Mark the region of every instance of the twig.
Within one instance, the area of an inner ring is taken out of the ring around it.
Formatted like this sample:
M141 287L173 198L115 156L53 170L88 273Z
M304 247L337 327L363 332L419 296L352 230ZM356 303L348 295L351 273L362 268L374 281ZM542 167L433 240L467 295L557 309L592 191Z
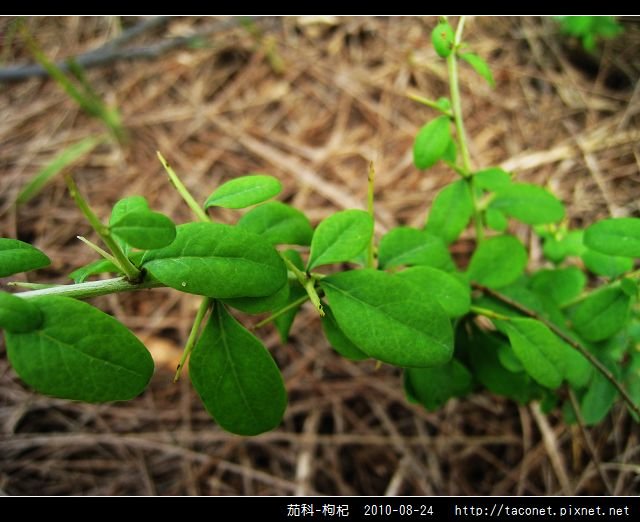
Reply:
M539 321L546 326L566 343L577 351L591 363L616 389L628 406L636 415L640 416L640 407L636 404L623 386L617 380L608 368L598 359L579 343L565 333L557 326L539 314L505 295L484 286L473 283L473 287L511 307L522 314Z
M120 49L119 47L142 33L166 23L172 17L158 17L142 22L99 48L77 56L56 63L57 67L65 72L69 71L68 60L72 60L84 69L88 68L102 66L121 60L154 59L174 49L188 45L208 36L234 26L245 20L257 21L263 16L253 16L249 17L234 17L217 21L188 36L181 36L149 45L125 49ZM12 66L0 69L0 82L21 81L33 77L47 77L48 73L41 65Z

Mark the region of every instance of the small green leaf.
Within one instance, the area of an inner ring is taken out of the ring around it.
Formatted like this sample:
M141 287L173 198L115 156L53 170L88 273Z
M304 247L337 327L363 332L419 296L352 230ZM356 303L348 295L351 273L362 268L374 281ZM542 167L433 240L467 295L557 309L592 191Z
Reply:
M620 281L620 285L623 292L629 296L629 297L634 298L638 296L638 284L636 280L629 278L622 278Z
M233 179L219 186L207 199L204 206L206 208L216 206L233 209L245 208L265 201L275 196L282 190L282 186L279 180L271 176L262 174L254 174Z
M16 273L29 271L50 265L50 259L41 251L29 244L18 240L5 238L0 238L0 277L5 277Z
M617 288L604 288L593 293L574 308L572 315L573 326L582 337L589 341L600 341L610 337L623 328L627 321L629 312L630 297Z
M483 77L492 88L495 87L495 81L493 77L492 73L487 63L481 58L477 55L473 53L463 53L459 56L464 60L482 77Z
M213 311L191 355L189 366L191 380L206 409L219 425L226 430L239 435L255 435L274 429L281 421L286 407L287 399L283 379L273 359L262 343L233 318L222 305L215 303Z
M442 238L448 245L457 239L468 224L473 213L473 203L467 183L462 179L448 185L440 191L433 201L426 225L425 230L430 234L434 234Z
M488 208L485 213L485 219L487 226L493 230L500 232L506 231L508 227L508 220L504 213L499 210L492 208Z
M431 368L409 368L404 371L405 389L409 389L412 396L429 411L434 411L440 408L451 398L464 396L472 391L472 377L467 368L455 358L443 365Z
M112 226L128 214L132 212L142 212L150 210L147 200L142 196L130 196L117 201L113 207L109 221L109 225Z
M617 277L632 270L633 266L633 258L607 255L587 248L586 247L581 256L586 267L595 274L612 278Z
M503 235L487 239L481 243L474 253L469 264L468 273L471 280L492 288L499 288L515 281L524 271L528 258L525 248L517 238L507 235Z
M582 271L576 267L567 267L554 270L539 270L531 279L530 284L531 288L540 294L550 296L555 303L561 306L580 295L583 290L586 283L586 277Z
M43 321L43 315L38 307L30 301L13 295L6 292L0 292L0 327L10 332L21 333L29 332L38 329L41 325Z
M595 425L602 421L614 405L618 393L615 387L599 372L594 372L593 377L580 403L580 407L584 421L586 425ZM617 365L612 361L605 359L603 363L609 369L616 379L619 379L620 373Z
M432 296L437 300L448 316L453 318L463 316L469 311L470 305L470 289L468 283L455 275L427 266L416 266L402 271L396 274L396 276L411 284L413 287L426 295Z
M388 273L369 269L338 273L323 279L320 284L326 295L340 329L358 348L370 356L393 365L413 367L437 366L448 362L453 352L453 335L449 319L438 303L414 289L402 280Z
M356 360L363 360L368 358L369 356L357 347L342 331L338 325L332 311L329 306L324 305L324 310L325 314L321 319L323 330L329 343L336 351L347 359Z
M80 283L84 282L92 275L107 273L120 273L120 269L117 267L110 261L106 259L99 259L75 270L68 275L75 283Z
M365 211L352 209L338 212L328 217L318 225L312 238L308 266L308 270L327 264L348 261L355 257L366 248L370 241L373 233L373 221L370 215Z
M7 352L10 361L17 374L28 384L41 393L61 398L94 402L129 400L141 393L147 385L153 373L153 360L143 344L117 320L84 302L61 296L42 296L30 301L41 310L44 319L38 329L25 333L5 332Z
M450 128L450 120L448 116L440 116L423 126L418 133L414 142L413 151L414 164L419 169L426 169L434 165L446 152L452 139Z
M612 218L597 222L587 228L584 234L584 242L586 246L598 252L612 256L621 256L633 258L640 257L640 218Z
M559 263L569 256L581 256L586 250L583 244L583 230L575 230L570 232L562 238L558 238L550 237L545 239L543 247L543 253L545 257L555 263Z
M562 382L565 361L562 353L564 349L563 344L546 326L537 320L525 318L513 318L506 325L508 336L515 354L519 358L528 374L541 385L553 389L558 388Z
M494 192L505 189L513 182L510 174L501 168L497 167L492 167L477 172L473 174L473 180L476 187L489 191Z
M154 277L164 284L180 291L217 298L252 297L269 296L278 291L287 281L287 273L286 268L280 257L270 244L259 236L241 228L217 223L202 223L181 224L176 228L177 234L173 243L162 249L147 251L142 260L142 265Z
M563 204L548 191L536 185L520 183L513 183L498 190L496 198L490 203L490 208L498 209L524 223L535 225L561 221L565 213Z
M432 30L431 37L432 43L437 54L441 57L446 58L451 54L454 42L454 32L451 26L446 22L441 22Z
M404 265L410 266L417 265L430 266L448 271L455 269L451 256L445 244L438 236L432 235L420 230L407 227L397 227L385 234L380 241L378 258L380 269L387 269Z
M144 210L146 211L134 211L128 212L110 226L110 230L113 235L118 237L134 248L147 249L154 249L163 247L168 245L175 239L176 233L176 228L174 223L166 216L160 213Z
M290 244L309 246L314 231L307 217L297 209L277 201L273 201L260 205L246 213L238 222L239 226L259 235L274 245Z

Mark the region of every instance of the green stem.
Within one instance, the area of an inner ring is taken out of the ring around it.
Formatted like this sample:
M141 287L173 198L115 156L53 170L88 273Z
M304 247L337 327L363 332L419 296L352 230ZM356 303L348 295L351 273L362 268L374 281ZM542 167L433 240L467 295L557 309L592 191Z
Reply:
M325 315L322 306L322 304L315 288L315 279L309 276L304 272L297 268L293 262L292 262L285 256L280 253L283 260L289 270L294 273L298 281L307 293L310 300L322 318Z
M169 164L159 151L157 151L157 155L161 162L170 180L178 192L198 219L204 222L210 222L210 218L196 201Z
M80 193L76 184L71 176L64 176L71 195L77 205L83 213L90 224L114 256L117 265L126 275L127 279L134 283L139 282L142 276L142 272L131 262L110 234L109 228L103 224L94 213L86 201Z
M102 257L117 266L118 264L115 258L107 252L87 239L82 236L76 236L78 239L88 246Z
M477 315L481 315L489 318L499 320L510 321L511 317L495 312L489 309L484 308L475 306L471 306L469 310Z
M640 408L634 401L624 387L617 380L610 370L596 357L588 350L553 323L534 311L507 296L489 288L473 283L473 287L509 306L519 312L542 323L567 344L580 353L598 371L613 385L631 410L640 417Z
M7 282L7 286L14 287L23 288L33 290L38 290L64 286L64 285L55 284L39 283L33 283L17 281Z
M462 35L465 22L465 16L461 16L456 30L454 39L453 50L447 58L451 100L453 117L456 130L456 135L462 158L462 169L464 176L467 180L473 204L473 218L477 241L480 242L484 239L484 232L482 224L482 218L478 203L472 174L473 168L471 161L464 124L463 117L459 83L457 60L457 52L462 40Z
M368 178L368 195L367 202L368 212L373 222L375 223L374 206L374 201L375 193L374 189L375 185L375 170L373 162L372 160L369 165ZM371 239L368 246L367 255L367 268L375 268L374 263L375 235L372 233Z
M121 292L161 287L166 286L157 281L144 281L136 283L131 282L125 277L117 277L117 278L66 285L59 285L26 292L12 294L21 298L27 299L44 296L61 296L70 297L78 299L87 299L104 295ZM13 285L16 286L24 286L22 285Z
M309 295L304 295L283 307L268 317L257 323L254 327L254 329L260 328L271 322L277 318L290 310L295 308L299 306L309 299Z
M212 302L212 298L204 298L201 302L196 315L182 355L177 367L173 382L176 383L179 379L183 368L198 339L202 323Z

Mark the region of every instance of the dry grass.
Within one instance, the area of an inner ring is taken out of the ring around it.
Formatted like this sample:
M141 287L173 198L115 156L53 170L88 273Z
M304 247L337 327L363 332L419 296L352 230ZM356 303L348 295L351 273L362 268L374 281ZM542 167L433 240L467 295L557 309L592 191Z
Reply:
M589 455L581 430L564 425L558 415L543 416L536 405L523 408L485 393L449 403L434 414L406 403L398 371L337 358L320 334L319 320L310 309L297 318L290 341L282 346L270 326L260 333L283 371L291 399L283 425L276 431L249 440L226 434L210 421L187 381L172 386L169 369L187 335L197 299L164 290L142 295L116 295L94 300L141 336L162 363L147 392L131 403L95 406L47 398L25 390L3 356L0 360L0 490L10 494L564 494L637 494L640 489L640 434L624 408L617 408L599 427L588 430L604 480ZM101 217L119 197L143 193L157 209L184 223L190 213L167 183L154 152L160 149L194 193L203 198L220 182L250 171L268 171L283 180L285 201L307 212L314 223L338 209L365 206L367 162L374 160L378 174L377 233L399 224L422 225L430 200L454 176L440 166L421 174L411 164L411 146L416 130L433 114L405 97L411 91L433 98L446 94L446 71L426 41L433 19L364 17L315 20L291 18L261 21L285 67L279 75L270 64L265 47L242 27L231 27L208 37L204 48L176 50L154 61L123 63L88 71L91 82L106 99L119 107L132 137L127 147L103 146L72 169L77 182ZM640 27L629 22L625 36L605 45L601 58L585 64L561 42L550 19L472 18L467 29L469 43L491 63L499 86L493 91L466 69L462 81L465 115L476 166L502 164L517 171L519 178L547 185L566 202L572 223L579 226L603 215L640 215L639 83ZM51 81L35 79L0 87L0 234L29 241L49 254L54 265L27 278L63 282L72 269L94 257L74 236L92 235L58 179L17 213L10 205L21 187L58 152L74 141L101 130ZM87 51L113 38L118 29L114 18L29 18L28 24L50 57L57 59ZM175 19L166 28L176 36L206 27L212 19ZM0 57L12 63L29 58L18 41L0 50ZM454 251L462 263L473 242L467 234ZM160 27L133 44L156 41L164 31ZM525 229L516 228L536 254L539 250ZM231 222L236 214L218 210L216 218ZM0 35L11 20L0 18Z

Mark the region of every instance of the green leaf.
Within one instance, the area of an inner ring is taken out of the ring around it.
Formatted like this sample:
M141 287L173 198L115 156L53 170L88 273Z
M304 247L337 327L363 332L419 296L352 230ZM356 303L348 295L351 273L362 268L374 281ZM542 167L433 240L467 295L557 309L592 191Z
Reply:
M191 380L206 409L219 425L226 430L239 435L255 435L274 429L281 421L286 407L287 399L283 379L273 359L262 343L233 318L221 304L215 304L214 309L191 356L189 366Z
M6 332L7 355L16 373L29 385L39 392L61 398L94 402L129 400L141 393L147 385L153 373L153 360L143 344L117 320L84 302L61 296L43 296L31 300L41 311L44 320L38 329L25 333Z
M498 351L500 347L504 347L511 352L511 348L497 335L482 332L474 326L470 338L467 342L469 346L469 356L474 375L487 389L493 393L513 399L522 404L526 403L533 398L535 386L528 375L524 372L516 373L509 371L503 367L498 357Z
M308 246L311 241L313 230L307 217L297 209L277 201L273 201L260 205L246 213L238 222L239 226L259 235L274 245L289 244Z
M508 220L504 213L499 210L492 208L488 208L485 212L485 219L487 226L493 230L497 231L502 232L506 231L508 227Z
M0 292L0 327L10 332L21 333L29 332L38 329L41 325L43 321L43 315L38 307L30 301L5 292Z
M587 228L584 234L584 242L586 246L598 252L612 256L621 256L633 258L640 257L640 218L612 218L597 222Z
M481 58L477 55L473 53L463 53L458 56L464 60L482 77L483 77L492 88L495 87L495 81L493 77L492 73L487 63Z
M413 367L437 366L448 362L453 353L453 336L450 323L444 311L436 301L415 290L401 279L385 272L368 269L338 273L323 279L320 284L326 295L339 327L356 346L370 356L393 365Z
M501 211L525 223L534 225L558 222L562 220L565 213L563 204L548 191L536 185L520 183L512 183L498 191L495 199L491 202L490 207Z
M321 319L323 330L330 345L340 354L346 358L353 360L363 360L368 358L369 356L357 347L342 331L338 325L334 315L329 306L325 305L323 307L325 314Z
M521 242L515 237L508 235L502 235L487 239L481 243L472 256L468 270L468 274L471 280L491 288L499 288L513 282L523 273L527 263L527 253Z
M612 278L617 277L632 270L633 266L633 259L627 257L613 256L605 254L586 248L582 254L581 257L586 267L595 274Z
M581 256L586 250L583 244L583 230L576 230L570 232L565 236L561 238L556 238L552 237L546 238L543 247L543 254L550 260L555 263L559 263L569 256Z
M473 180L476 187L489 191L494 192L505 189L513 182L510 174L501 168L497 167L492 167L477 172L473 174Z
M450 120L448 116L440 116L423 126L418 133L414 142L413 151L413 157L415 166L419 169L426 169L434 165L446 152L451 141Z
M174 223L166 216L160 213L145 210L128 212L110 226L110 230L113 235L118 237L134 248L147 249L151 249L160 248L168 245L176 238L176 228Z
M164 284L184 292L219 298L248 297L258 297L271 295L278 291L287 281L287 273L286 268L280 257L270 244L259 236L240 228L216 223L189 223L176 227L176 238L171 245L157 250L147 251L142 260L142 265L154 277Z
M556 303L561 306L580 295L583 290L586 283L586 277L582 271L576 267L567 267L554 270L540 270L531 278L530 285L532 289L541 294L549 296Z
M308 266L308 271L322 265L348 261L355 257L366 248L370 241L373 233L373 221L370 215L365 211L352 209L338 212L325 219L318 225L312 238Z
M557 388L562 384L565 360L562 353L565 349L562 342L543 324L537 320L525 318L513 318L506 325L508 336L515 354L519 358L528 374L541 385L553 389Z
M16 204L21 205L27 202L37 195L50 180L61 172L67 167L86 154L102 142L104 138L98 137L90 136L65 148L58 154L25 185L21 190L16 199Z
M282 186L279 180L271 176L262 174L254 174L233 179L219 186L207 199L204 205L205 208L216 206L233 209L245 208L265 201L273 197L282 191Z
M150 210L146 198L142 196L130 196L117 201L113 207L109 221L109 225L112 226L128 214L132 212L142 212Z
M432 30L431 37L432 43L438 55L444 58L448 57L452 52L454 41L454 32L451 26L446 22L441 22Z
M416 289L426 295L432 296L437 300L448 316L453 318L463 316L469 311L470 305L470 289L468 283L455 275L427 266L417 266L401 271L395 275L407 282Z
M637 281L633 279L629 278L624 278L620 280L620 286L623 292L629 296L629 297L634 298L638 296L638 289L639 289Z
M41 251L29 244L15 239L0 238L0 277L5 277L16 273L29 271L50 265L50 259Z
M84 282L92 275L107 273L120 273L120 269L117 267L110 261L106 259L99 259L75 270L68 275L75 283L80 283Z
M432 368L408 368L404 373L405 387L427 410L432 411L439 409L451 398L464 396L472 391L472 377L467 368L454 358L444 365Z
M618 393L615 387L599 372L594 372L593 377L580 403L580 408L586 425L594 425L601 422L611 409L615 402ZM609 369L616 379L619 379L620 373L617 365L612 361L606 359L601 362Z
M610 337L623 328L627 321L629 312L630 297L617 288L604 288L593 293L573 309L572 317L573 326L582 337L589 341L600 341Z
M458 180L442 189L434 199L428 218L425 229L428 233L436 235L440 237L448 244L456 240L467 226L473 213L473 203L467 183L463 180Z
M378 260L381 269L387 269L404 265L410 266L415 265L424 265L442 269L448 271L455 269L451 256L445 244L439 237L420 230L407 227L396 227L383 236L379 244Z

